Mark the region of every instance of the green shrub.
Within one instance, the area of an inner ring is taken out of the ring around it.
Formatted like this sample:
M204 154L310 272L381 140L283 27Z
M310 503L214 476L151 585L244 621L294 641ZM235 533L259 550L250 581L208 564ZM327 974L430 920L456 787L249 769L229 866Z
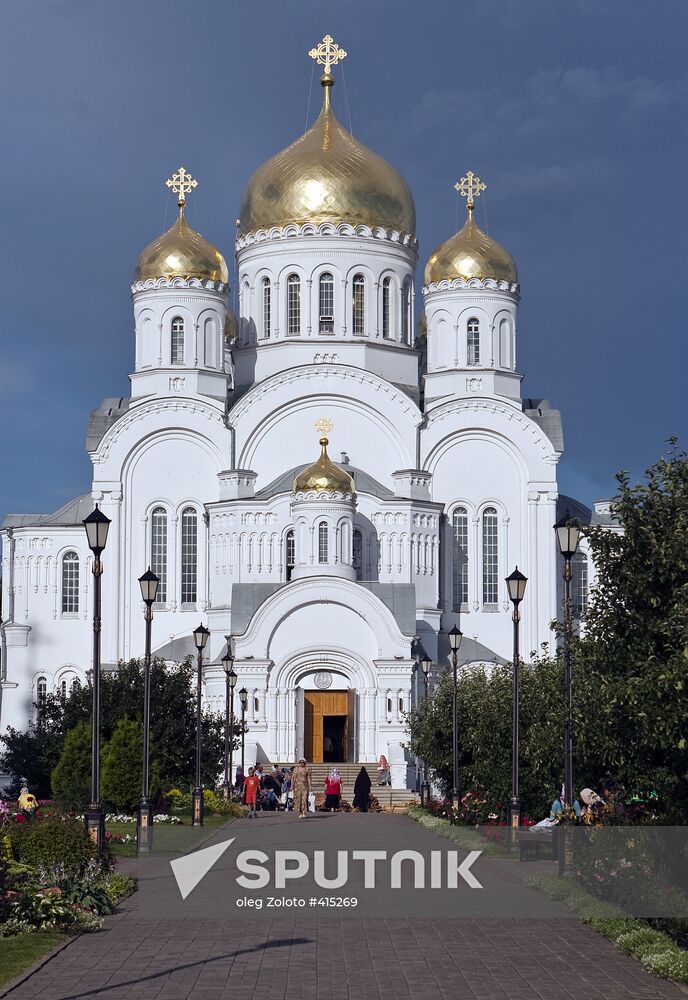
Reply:
M604 936L612 940L617 940L621 935L629 932L637 927L637 921L632 918L616 917L603 917L593 916L586 918L584 922L593 929Z
M90 722L80 722L66 735L63 748L58 762L51 775L51 785L54 798L63 809L68 810L84 811L90 800L91 760L92 743Z
M116 725L112 737L103 750L103 760L101 776L101 796L106 805L116 812L131 813L135 811L141 796L143 760L143 729L141 723L122 718ZM154 802L160 791L159 771L154 761L150 769L149 779L150 797Z
M97 855L97 851L82 822L71 818L55 816L44 819L34 819L23 824L13 824L11 831L13 851L16 859L22 863L33 866L62 864L66 875L79 873L89 861Z
M230 817L241 818L247 814L247 809L236 800L226 799L211 789L204 789L204 806L207 813Z
M652 953L644 956L641 960L644 966L663 978L682 983L688 983L688 952L681 950L675 946L658 953Z
M137 884L136 880L126 875L116 871L111 870L103 876L101 884L103 890L112 904L115 905L132 892L136 888Z
M616 939L616 944L626 952L641 958L651 954L656 954L676 947L668 937L648 927L640 927L622 934Z

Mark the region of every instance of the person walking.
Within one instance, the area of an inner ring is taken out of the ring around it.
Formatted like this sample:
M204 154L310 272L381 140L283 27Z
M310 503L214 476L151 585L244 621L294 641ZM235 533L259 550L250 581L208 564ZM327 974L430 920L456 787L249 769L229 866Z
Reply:
M354 788L354 793L353 806L363 812L368 812L371 786L371 781L369 776L365 767L362 767L355 781Z
M308 810L308 797L312 787L311 774L307 766L305 758L301 758L292 773L292 788L294 796L294 808L299 814L299 818L304 818Z
M260 790L260 779L255 772L254 767L250 767L248 775L243 781L242 798L243 802L249 807L248 818L257 818L257 813L256 808L257 800Z
M325 808L330 811L333 812L339 809L341 797L341 777L338 768L332 768L325 780L325 795L326 793Z
M243 784L245 779L245 775L243 767L239 764L236 768L235 777L235 786L237 790L240 801L242 798Z

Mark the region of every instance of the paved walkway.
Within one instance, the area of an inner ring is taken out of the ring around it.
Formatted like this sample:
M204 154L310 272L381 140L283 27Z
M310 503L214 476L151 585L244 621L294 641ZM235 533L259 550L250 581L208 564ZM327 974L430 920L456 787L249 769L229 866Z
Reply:
M462 1000L685 1000L688 993L645 972L640 964L558 908L537 917L540 896L521 886L518 863L479 860L472 869L485 890L385 890L384 877L376 890L366 890L357 874L338 892L367 896L357 911L248 909L236 906L238 898L259 897L260 893L236 888L235 853L248 847L270 854L276 844L285 849L355 850L361 846L415 849L429 858L431 851L445 852L454 846L401 816L316 816L300 822L293 816L270 815L231 824L208 840L212 844L233 837L235 842L183 904L171 878L168 858L152 859L140 867L141 889L107 922L104 932L79 938L11 993L11 1000L101 1000L141 998L167 1000L229 1000L233 998L328 1000L385 1000L450 998ZM279 896L308 896L311 885L295 881L285 891L265 890ZM509 911L523 914L509 919L494 917L494 906L501 897Z

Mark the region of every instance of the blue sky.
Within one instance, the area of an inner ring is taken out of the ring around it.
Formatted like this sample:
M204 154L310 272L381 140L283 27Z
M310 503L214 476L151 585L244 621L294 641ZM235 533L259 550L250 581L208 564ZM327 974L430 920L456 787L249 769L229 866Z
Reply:
M420 4L412 0L198 0L193 4L171 0L24 0L6 6L0 42L0 185L1 340L0 395L1 512L49 511L90 486L90 467L83 445L88 414L106 396L127 395L134 346L129 285L138 252L173 220L174 201L162 182L181 162L199 178L189 219L231 259L235 219L245 183L258 165L301 133L310 101L311 119L321 99L306 51L328 31L349 53L333 96L340 119L347 121L347 99L354 133L402 171L416 196L421 266L436 246L456 229L454 180L471 168L490 185L477 210L478 222L514 253L523 289L517 349L525 396L546 397L563 412L566 451L560 466L560 489L588 502L613 491L615 470L625 468L638 478L675 433L685 441L685 324L682 305L687 256L686 207L688 85L685 73L686 6L683 0L438 0Z

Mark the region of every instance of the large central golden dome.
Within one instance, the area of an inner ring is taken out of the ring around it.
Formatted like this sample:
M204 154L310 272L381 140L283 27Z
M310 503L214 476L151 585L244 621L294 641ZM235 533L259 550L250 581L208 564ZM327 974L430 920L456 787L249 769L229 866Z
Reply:
M334 80L326 74L321 80L324 90L324 104L318 119L304 135L264 164L253 174L243 197L238 230L240 234L292 224L345 223L390 229L413 235L415 231L415 206L410 190L404 179L389 163L355 139L338 121L330 105L329 92Z

